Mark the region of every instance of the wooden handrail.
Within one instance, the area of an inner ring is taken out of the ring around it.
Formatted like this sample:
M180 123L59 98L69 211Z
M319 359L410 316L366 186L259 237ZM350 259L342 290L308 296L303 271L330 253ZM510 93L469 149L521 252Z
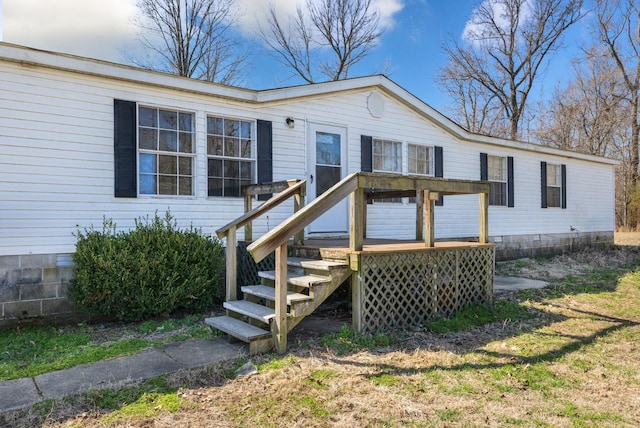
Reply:
M306 180L302 180L291 186L277 195L264 202L264 203L215 231L219 238L223 238L232 227L239 228L252 221L266 212L281 204L282 203L292 196L300 193L304 193L306 188Z
M289 238L304 228L358 188L358 173L353 173L327 190L327 191L300 210L291 217L252 243L247 248L256 262L259 262L271 253L277 248L287 242Z

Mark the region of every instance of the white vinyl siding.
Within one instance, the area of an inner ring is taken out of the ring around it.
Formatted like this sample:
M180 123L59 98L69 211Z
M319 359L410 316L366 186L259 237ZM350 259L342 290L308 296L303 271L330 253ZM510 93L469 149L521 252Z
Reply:
M242 198L208 198L207 116L241 118L246 121L265 120L273 123L273 181L307 178L306 147L307 123L315 121L347 128L347 173L358 172L360 165L360 135L372 135L381 140L404 143L405 171L411 171L408 141L428 147L443 146L445 178L477 180L479 167L478 152L490 152L514 157L518 167L515 177L517 206L508 210L491 210L489 221L490 235L539 234L568 233L571 226L583 232L613 230L614 167L608 163L580 159L564 153L544 155L548 163L566 164L571 173L567 176L570 202L566 210L540 210L540 152L510 146L458 139L433 119L417 114L415 108L385 95L384 117L373 119L365 106L372 87L301 97L284 98L276 102L244 101L217 94L228 90L216 85L194 84L200 91L172 90L171 85L186 85L185 79L61 57L57 68L35 67L15 61L0 60L0 229L0 255L65 253L74 251L76 241L72 233L86 227L101 227L103 217L114 219L119 231L134 227L134 219L170 209L180 227L201 227L204 234L215 235L215 230L241 215L244 209ZM114 198L113 99L133 100L140 105L194 113L193 196L189 198ZM435 238L478 237L478 196L446 196L445 205L435 210ZM415 206L408 204L375 204L367 208L367 237L415 238ZM273 228L293 213L293 202L289 201L253 222L254 238ZM91 74L63 71L65 67L92 70ZM288 128L284 122L285 117L295 117L295 128ZM603 195L602 203L592 204L592 194ZM100 72L120 74L119 78L99 77ZM50 54L26 51L29 57L46 56ZM398 169L394 160L392 170Z

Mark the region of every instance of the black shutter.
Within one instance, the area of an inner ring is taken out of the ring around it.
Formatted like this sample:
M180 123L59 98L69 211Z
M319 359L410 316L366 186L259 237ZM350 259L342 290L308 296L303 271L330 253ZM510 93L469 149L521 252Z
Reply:
M443 177L443 148L440 146L434 146L434 177ZM441 196L435 203L436 206L443 206L443 197Z
M514 207L514 161L513 157L508 156L507 159L507 207Z
M541 161L541 208L547 208L547 163L543 161L542 163Z
M488 179L488 157L486 153L480 153L480 180L487 181Z
M273 154L272 131L272 121L257 120L257 136L256 140L257 146L257 183L265 183L273 181ZM270 198L271 194L265 194L261 195L258 195L258 200L266 200Z
M134 102L114 99L114 196L133 198L137 197L136 123L136 103Z
M567 208L567 203L566 198L567 200L566 181L566 165L562 163L561 168L561 206L562 210Z
M372 163L372 137L370 136L361 135L361 171L366 172L373 172Z

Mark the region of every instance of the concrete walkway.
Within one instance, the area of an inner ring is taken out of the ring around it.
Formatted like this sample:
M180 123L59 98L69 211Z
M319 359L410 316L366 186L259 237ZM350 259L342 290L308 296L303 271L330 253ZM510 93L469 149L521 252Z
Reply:
M116 358L78 366L33 377L0 382L0 413L23 408L48 398L56 398L86 392L90 390L117 386L129 381L143 380L175 372L184 369L192 369L228 360L247 356L247 346L243 343L229 343L227 337L219 337L209 340L189 340L182 342L172 343L160 348L152 348L132 356ZM546 282L521 278L496 276L494 289L496 293L533 288L541 288L547 286ZM307 336L316 329L310 316L298 327L298 333L302 332ZM328 327L326 318L322 323L324 329ZM342 323L338 321L336 329L339 329Z
M227 360L239 358L246 355L247 350L244 343L229 343L225 336L208 340L190 340L172 343L160 348L152 348L132 356L109 359L90 364L81 365L32 377L0 382L0 412L15 410L29 406L45 399L61 397L97 389L116 386L128 381L143 380L175 372L184 369L192 369Z

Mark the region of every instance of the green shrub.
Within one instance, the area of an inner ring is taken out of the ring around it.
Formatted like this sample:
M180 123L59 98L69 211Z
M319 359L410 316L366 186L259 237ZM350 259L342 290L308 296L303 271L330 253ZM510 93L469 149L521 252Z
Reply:
M148 218L135 220L135 230L118 233L112 220L104 219L102 232L92 229L78 230L76 250L73 259L76 265L75 277L70 288L70 295L78 307L91 313L111 317L125 321L137 321L160 315L166 315L180 311L191 312L202 312L209 309L213 303L221 301L222 293L219 280L224 262L223 248L217 239L203 236L200 230L192 227L185 230L179 229L168 211L163 219L156 213L153 221Z

